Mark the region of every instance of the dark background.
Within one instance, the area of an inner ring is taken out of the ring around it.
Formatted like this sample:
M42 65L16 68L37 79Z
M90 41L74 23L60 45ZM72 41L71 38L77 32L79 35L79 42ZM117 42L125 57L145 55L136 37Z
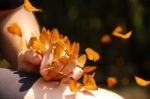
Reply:
M150 0L35 0L32 2L35 6L43 9L43 13L35 13L41 27L44 26L50 29L54 27L58 28L61 33L68 36L72 41L76 41L80 42L81 47L80 48L80 53L85 53L84 50L85 48L90 47L96 50L101 56L101 60L95 63L93 63L98 65L97 75L99 74L105 76L110 76L112 75L120 77L131 77L137 75L143 78L148 80L150 76L150 50L149 46L150 38L150 32L149 34L150 28ZM119 25L122 26L125 32L126 32L132 29L133 33L130 39L125 40L115 37L111 35L113 41L109 44L102 44L100 41L100 37L104 34L111 34L114 28ZM99 79L103 79L106 77L99 78L97 77L99 82Z
M95 63L87 61L86 65L97 65L96 76L95 78L98 85L107 88L106 78L109 76L115 76L118 80L118 84L114 88L116 91L129 99L128 95L125 94L129 93L130 99L137 97L136 99L148 99L148 95L146 98L146 94L139 96L138 95L143 92L148 92L149 87L146 88L138 86L135 82L134 77L136 75L143 78L143 79L150 80L150 38L150 0L36 0L32 2L36 7L43 9L43 13L35 13L41 27L44 26L50 29L54 27L58 28L61 33L68 36L71 41L76 41L80 42L80 53L85 53L84 49L88 47L92 48L95 50L101 55L101 59ZM125 40L112 36L111 34L114 28L119 25L122 26L125 32L126 32L132 29L133 33L129 39ZM108 44L103 44L99 41L101 36L106 33L111 35L112 41ZM136 93L135 91L136 95L130 95L136 90L137 92L138 88L140 91Z
M61 34L68 36L72 42L76 41L80 43L80 54L85 53L85 48L89 47L93 49L99 53L101 57L101 59L94 63L95 62L88 61L85 65L95 65L97 66L95 79L98 86L100 87L109 89L106 82L107 77L112 76L117 77L118 81L117 85L110 89L116 92L121 95L127 99L150 99L150 86L144 87L139 86L135 83L134 76L136 75L146 80L150 80L150 38L150 0L32 0L31 3L38 8L43 8L43 13L36 12L35 14L39 23L42 29L44 25L47 29L58 28ZM119 25L119 26L123 27L125 33L132 30L133 32L130 38L125 40L111 35L114 28ZM108 44L103 44L99 39L105 34L110 34L112 41Z

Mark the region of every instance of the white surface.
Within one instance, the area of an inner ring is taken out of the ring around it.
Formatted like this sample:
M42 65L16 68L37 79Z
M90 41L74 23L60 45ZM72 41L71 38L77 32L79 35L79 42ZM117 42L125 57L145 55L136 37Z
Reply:
M61 84L60 87L58 82L49 81L51 82L46 82L41 79L39 79L30 89L24 98L25 99L123 99L122 97L115 93L107 90L105 89L99 88L99 89L95 91L89 90L87 91L83 89L80 90L82 91L75 93L70 91L69 86L66 84Z

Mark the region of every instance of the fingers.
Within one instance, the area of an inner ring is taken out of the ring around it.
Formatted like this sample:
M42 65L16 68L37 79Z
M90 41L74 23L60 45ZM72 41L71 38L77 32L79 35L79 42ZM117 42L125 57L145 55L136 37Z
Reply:
M42 58L41 56L37 54L33 51L30 49L26 49L28 50L22 50L18 55L18 70L22 71L31 72L35 72L39 70L39 68Z
M52 65L53 56L53 52L49 50L47 50L44 55L43 58L42 63L41 61L40 72L41 76L45 79L43 80L50 80L56 76L57 75L57 71L61 71L58 69L62 67L60 67L61 65L57 63L59 62L55 62L54 61L53 66L50 66L51 63Z
M45 80L49 80L54 79L52 80L57 80L57 77L56 76L60 74L64 74L67 75L71 73L75 68L77 65L76 61L72 61L68 62L68 63L65 67L64 64L58 61L54 61L52 64L53 56L53 52L49 50L47 52L46 50L45 56L44 54L40 69L40 73ZM53 68L49 69L48 68L50 65L51 64ZM64 77L64 75L63 75L60 76L62 77ZM60 77L59 75L58 77L60 78ZM51 77L48 77L49 76Z
M71 75L69 75L76 79L79 79L82 75L83 74L82 69L78 68L76 68L77 64L76 60L70 61L66 64L68 65L65 65L62 63L58 61L54 61L53 63L53 52L49 50L47 50L43 57L43 58L40 69L40 73L42 77L46 80L59 80L67 76L71 73Z
M64 67L63 64L62 64L58 61L56 61L52 64L54 65L48 68L48 64L47 67L43 68L40 68L40 73L42 77L46 80L52 80L53 79L54 81L54 77L55 79L57 75L60 71L61 73L62 68Z
M76 80L80 79L83 74L83 70L81 68L77 67L73 70L73 72L67 77L71 77L75 79Z
M64 82L68 82L70 80L70 76L71 77L76 80L80 79L83 74L83 70L81 68L77 67L76 67L71 74L68 75L68 77L64 78Z
M65 66L64 67L61 72L63 74L67 75L71 73L76 67L77 66L77 62L74 60L75 61L71 61Z
M39 65L41 63L42 59L42 57L34 52L33 50L29 49L22 51L19 53L19 57L22 58L22 61L25 61L35 65Z
M75 68L76 68L77 64L78 63L74 60L75 61L70 61L67 63L68 64L64 66L62 65L63 66L60 72L58 72L57 76L53 79L55 80L59 80L67 76L71 73L72 73Z
M47 81L52 79L53 76L51 76L55 73L51 73L54 71L52 71L48 68L42 68L44 69L40 70L40 73L44 80L48 80Z
M49 50L47 50L44 55L43 58L43 60L42 60L40 69L45 68L47 68L48 64L52 64L51 63L53 59L53 52Z

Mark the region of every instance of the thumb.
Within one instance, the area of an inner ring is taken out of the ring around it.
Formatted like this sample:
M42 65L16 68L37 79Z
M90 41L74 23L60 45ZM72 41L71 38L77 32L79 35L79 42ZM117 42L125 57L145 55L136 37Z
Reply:
M53 51L49 50L47 50L44 55L43 57L43 61L42 59L40 70L41 69L46 67L47 69L48 64L50 64L52 62L53 58Z

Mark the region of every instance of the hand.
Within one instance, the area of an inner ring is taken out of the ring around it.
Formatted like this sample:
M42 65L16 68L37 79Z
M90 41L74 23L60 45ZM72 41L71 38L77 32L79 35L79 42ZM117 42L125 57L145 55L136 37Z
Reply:
M23 71L35 73L35 72L39 72L39 68L42 60L42 57L32 50L31 49L28 49L20 51L20 53L18 55L18 70Z
M83 74L83 72L81 68L77 67L77 64L75 60L69 62L65 65L58 61L53 61L55 62L51 63L53 65L49 67L48 68L49 62L52 62L53 58L53 51L48 50L48 52L47 50L43 58L40 69L40 73L41 75L44 79L45 80L59 80L65 77L68 77L64 79L66 80L70 77L72 77L76 80L78 80Z

